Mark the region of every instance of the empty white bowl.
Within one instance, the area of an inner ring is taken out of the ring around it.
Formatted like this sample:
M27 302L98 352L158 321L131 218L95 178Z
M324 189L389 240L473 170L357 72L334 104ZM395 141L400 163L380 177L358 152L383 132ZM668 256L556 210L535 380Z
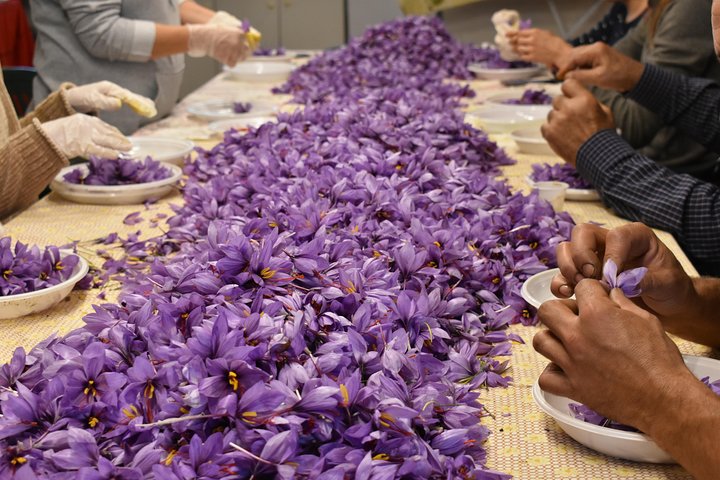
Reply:
M272 102L260 100L239 100L242 102L251 104L251 110L245 113L236 113L233 108L235 102L231 100L213 100L194 104L188 106L188 112L196 116L206 120L215 121L238 118L248 118L252 117L272 115L277 109L276 105Z
M140 184L110 186L75 184L64 181L64 175L78 168L87 170L87 165L77 165L63 168L53 180L50 186L52 190L68 200L77 203L99 205L117 205L140 204L150 200L160 199L172 191L177 183L182 177L182 169L175 165L164 163L163 166L170 170L170 176L166 179Z
M184 164L185 159L193 150L195 146L192 141L173 138L147 136L145 137L130 137L133 147L127 155L138 160L143 160L149 156L154 160L163 163L169 163L180 166Z
M546 115L541 112L519 111L507 109L483 108L471 112L466 115L466 121L475 127L483 130L487 133L497 134L513 132L514 130L535 128L539 131L540 126L545 122Z
M239 81L250 82L282 82L288 79L289 75L296 68L293 64L285 62L257 61L245 61L232 68L225 67L225 71L228 72L229 78Z
M570 399L544 392L536 380L532 391L534 400L543 411L555 419L561 428L570 436L587 447L607 455L623 459L640 462L661 463L675 463L674 459L660 448L646 435L639 433L622 431L599 426L576 419L572 414L568 404L577 403ZM689 369L699 378L709 376L711 382L720 378L720 361L709 358L685 355L684 360Z
M551 283L554 276L560 272L558 268L552 269L535 274L525 281L521 288L521 297L529 304L538 309L542 303L552 300L559 300L551 293Z
M0 297L0 319L8 319L19 318L27 315L44 311L54 306L64 299L70 293L77 283L85 277L89 270L89 266L86 260L82 257L76 254L79 259L78 264L76 265L70 278L56 285L37 291L14 295Z
M528 128L516 130L511 132L511 137L517 145L520 152L533 155L539 155L556 156L556 155L542 135L541 131L536 128Z

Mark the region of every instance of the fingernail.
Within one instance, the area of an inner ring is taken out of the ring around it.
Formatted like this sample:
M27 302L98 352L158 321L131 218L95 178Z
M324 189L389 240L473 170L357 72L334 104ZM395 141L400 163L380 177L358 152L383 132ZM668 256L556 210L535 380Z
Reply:
M559 289L559 293L564 296L566 297L570 297L572 295L572 291L570 287L567 285L562 285Z
M587 277L582 276L584 275L579 273L575 275L575 282L576 284L579 283Z
M582 266L583 275L587 278L593 278L593 277L595 273L595 269L594 265L590 264L586 264Z

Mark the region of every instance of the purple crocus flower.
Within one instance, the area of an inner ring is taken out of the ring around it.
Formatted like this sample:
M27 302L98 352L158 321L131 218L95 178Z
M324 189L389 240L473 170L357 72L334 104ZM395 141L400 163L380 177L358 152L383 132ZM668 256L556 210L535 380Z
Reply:
M616 264L612 259L608 259L603 268L603 281L612 289L617 288L621 289L624 295L628 298L639 297L642 293L640 285L648 270L646 267L641 267L624 271L618 275L617 271L618 269Z

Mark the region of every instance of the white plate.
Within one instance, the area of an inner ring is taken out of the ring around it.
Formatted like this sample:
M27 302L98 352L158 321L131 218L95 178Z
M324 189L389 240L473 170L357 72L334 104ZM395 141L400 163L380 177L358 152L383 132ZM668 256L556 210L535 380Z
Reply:
M245 61L232 68L226 66L225 70L230 78L235 80L249 82L284 82L295 68L293 64L286 62L258 61Z
M558 268L555 268L535 274L525 281L521 288L521 297L529 304L538 309L545 301L558 300L551 291L551 283L554 276L560 272Z
M556 155L542 135L541 131L535 128L533 128L516 130L511 132L511 137L517 145L520 152L533 155L541 155L556 156Z
M193 142L179 139L162 137L147 136L145 137L129 137L134 146L128 154L131 157L139 160L143 160L149 155L153 160L164 163L169 163L181 166L184 164L185 159L193 150L195 146Z
M539 131L540 126L545 122L546 115L541 112L523 111L516 111L509 109L493 109L486 107L469 112L466 116L466 121L475 127L483 130L487 133L495 134L506 133L519 129L530 128L534 128Z
M499 69L488 68L485 63L477 63L475 64L471 64L467 67L471 72L475 73L478 78L482 79L503 81L524 80L532 78L542 73L544 69L544 67L537 65L531 67L511 69Z
M231 129L235 129L242 132L247 132L249 127L257 128L266 123L275 121L275 119L271 117L250 117L248 118L228 119L214 122L209 125L208 128L214 134L222 134Z
M566 200L577 201L598 201L601 199L600 195L598 191L594 189L582 189L568 188L566 191ZM530 176L526 177L526 182L532 187L535 183Z
M56 285L37 291L14 295L0 297L0 319L10 319L19 318L31 314L41 312L50 308L62 301L72 290L77 283L85 277L89 270L89 266L86 260L82 257L76 254L79 259L78 264L76 265L70 278ZM67 254L63 250L62 254Z
M214 121L237 118L243 118L272 115L277 109L276 105L270 101L256 100L238 100L241 102L250 103L251 107L250 111L246 113L234 113L233 106L236 101L230 100L214 100L193 104L188 107L188 112L196 116L207 120Z
M534 400L543 411L555 419L562 429L570 436L580 443L591 449L607 455L633 461L656 463L676 463L673 459L644 434L617 430L590 424L574 417L568 405L575 402L567 398L554 395L543 391L536 380L532 391ZM720 378L720 362L709 358L684 355L684 360L689 369L699 378L709 376L711 382Z
M521 89L519 90L515 90L490 96L485 100L488 105L492 105L493 108L508 109L516 111L525 112L535 115L541 115L547 118L547 116L552 109L552 105L525 105L509 104L503 103L509 100L519 100L522 96L526 89ZM552 96L548 91L547 94Z
M171 176L165 179L141 184L112 186L84 185L78 185L67 182L63 179L64 175L78 168L88 169L87 165L77 165L64 168L53 180L50 186L52 190L68 200L78 203L98 205L117 205L140 204L152 199L160 199L169 193L175 188L175 184L182 178L182 169L175 165L166 163L162 165L171 171Z
M286 53L282 55L276 55L272 56L268 55L262 56L264 55L253 55L250 60L256 62L289 62L296 58L296 54L292 53Z

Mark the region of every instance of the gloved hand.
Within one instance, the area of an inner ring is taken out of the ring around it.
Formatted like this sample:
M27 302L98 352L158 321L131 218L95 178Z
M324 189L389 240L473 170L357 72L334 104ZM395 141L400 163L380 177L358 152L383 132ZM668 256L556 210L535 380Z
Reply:
M233 27L238 27L242 25L242 21L236 17L229 13L225 11L217 11L211 18L207 23L207 25L221 25Z
M72 107L79 112L84 113L103 111L112 111L119 110L124 102L139 115L150 118L156 116L157 112L154 102L150 99L136 94L109 81L102 81L95 83L73 87L65 90L65 96Z
M70 116L39 124L41 129L66 157L70 158L79 157L88 158L93 155L105 158L117 158L121 152L127 152L132 148L132 144L119 130L97 118L83 114L77 114Z
M251 48L248 42L247 34L240 28L221 25L209 25L188 25L189 33L189 48L188 55L195 57L209 56L231 67L235 66L238 62L247 58L252 52Z

